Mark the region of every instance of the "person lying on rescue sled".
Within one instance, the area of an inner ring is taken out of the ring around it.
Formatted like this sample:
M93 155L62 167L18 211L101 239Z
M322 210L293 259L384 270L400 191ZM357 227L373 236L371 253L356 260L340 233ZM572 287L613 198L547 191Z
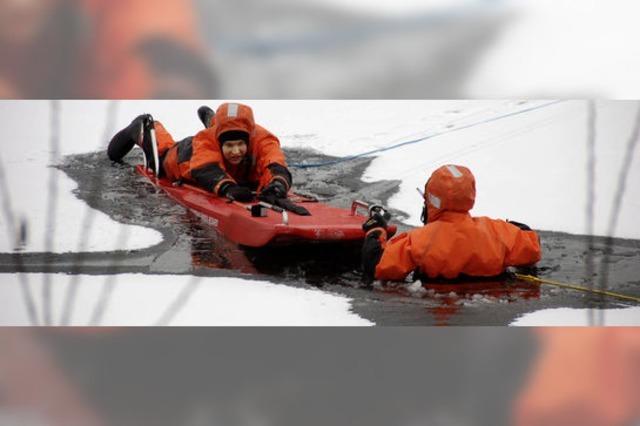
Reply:
M363 281L370 285L374 279L391 281L404 280L409 273L416 271L419 278L432 279L436 278L453 279L461 275L476 277L488 277L500 275L509 266L528 266L540 261L541 253L538 235L525 224L481 217L472 217L469 212L475 203L475 179L468 167L447 165L439 168L432 174L425 186L422 220L425 226L399 235L387 242L387 217L374 213L363 225L366 235L362 250Z
M160 166L158 175L175 182L190 182L219 196L240 202L251 202L254 198L253 191L257 191L258 200L303 215L310 215L306 209L291 202L286 196L293 183L278 138L269 131L255 123L252 109L246 105L235 103L223 103L215 113L209 107L200 107L198 114L205 127L202 131L177 143L160 122L147 115L140 115L126 128L117 133L111 141L108 155L114 161L119 161L136 143L143 148L150 168L155 170L150 130L155 130ZM140 128L145 129L140 139Z

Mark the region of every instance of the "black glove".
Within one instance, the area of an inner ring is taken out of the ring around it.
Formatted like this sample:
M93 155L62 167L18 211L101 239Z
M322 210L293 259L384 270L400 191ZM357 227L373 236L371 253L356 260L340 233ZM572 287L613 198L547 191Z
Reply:
M367 235L363 243L361 254L361 261L363 272L362 281L367 286L371 285L375 278L375 270L377 265L382 257L383 251L381 244L378 238L379 236L379 232L372 232L371 234Z
M294 203L288 198L277 198L273 204L287 210L302 216L310 216L311 214L307 209L301 206Z
M261 192L258 197L261 200L270 204L292 212L302 216L311 216L310 212L304 207L297 205L287 198L287 189L285 184L279 179L273 179Z
M226 197L232 200L242 202L248 202L252 201L254 197L250 189L246 187L230 182L225 184L220 188L219 193L221 196Z
M528 225L514 221L507 220L507 223L509 223L515 226L524 231L531 231L531 229Z
M279 179L273 179L261 192L259 198L263 200L272 204L275 204L275 200L281 198L287 198L287 188L285 184Z
M365 233L375 228L383 228L386 232L388 223L387 223L390 218L390 214L384 210L378 209L372 209L370 212L370 216L368 220L362 225L362 229L366 232Z
M281 180L277 179L273 179L268 185L264 187L258 196L258 199L267 203L277 206L279 206L279 200L286 199L287 195L287 189L285 184ZM286 207L280 206L284 209Z

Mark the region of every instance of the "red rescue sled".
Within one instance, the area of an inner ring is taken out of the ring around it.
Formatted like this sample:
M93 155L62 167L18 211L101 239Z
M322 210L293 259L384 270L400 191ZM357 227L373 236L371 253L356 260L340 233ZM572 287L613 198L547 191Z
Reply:
M277 212L267 208L265 217L254 217L250 210L255 203L242 203L218 197L198 187L188 184L176 185L164 178L157 179L153 172L140 165L136 167L137 172L149 179L152 184L161 189L177 202L187 208L231 241L243 246L254 247L263 247L269 245L287 245L299 243L343 243L363 241L365 234L361 227L367 217L359 213L359 206L366 212L367 204L359 201L354 201L350 210L330 206L311 198L295 194L290 196L291 200L302 205L310 212L312 216L301 216L291 212ZM388 230L393 234L396 230L396 226L390 225Z

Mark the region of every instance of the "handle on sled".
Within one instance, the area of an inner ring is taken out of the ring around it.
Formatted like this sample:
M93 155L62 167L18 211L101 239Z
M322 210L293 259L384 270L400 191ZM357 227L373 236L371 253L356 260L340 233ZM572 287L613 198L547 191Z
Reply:
M369 204L360 200L353 200L351 208L351 216L355 216L359 207L367 210L367 215L370 216L374 213L382 215L387 221L390 217L390 215L385 207L379 204Z
M260 201L258 204L274 211L282 214L282 220L284 225L288 225L288 214L286 210L278 206L268 203L264 201Z
M251 205L244 204L237 201L232 198L228 198L228 202L239 206L247 210L254 217L264 217L261 215L253 213L256 207L261 207L269 209L282 214L282 224L287 225L289 220L287 211L277 206L261 201L255 204Z
M369 204L364 202L365 201L358 200L354 200L352 203L350 216L355 216L359 207L367 210L368 211L370 207Z

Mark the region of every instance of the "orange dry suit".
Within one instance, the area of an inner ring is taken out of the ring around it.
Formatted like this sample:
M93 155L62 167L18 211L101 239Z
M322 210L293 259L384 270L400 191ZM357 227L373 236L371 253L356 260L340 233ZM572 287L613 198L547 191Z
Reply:
M403 280L411 271L417 271L423 277L452 279L462 274L477 277L499 276L509 266L531 265L540 260L541 252L538 235L524 225L482 217L472 217L469 213L475 202L475 180L470 170L464 166L447 165L436 170L425 186L425 212L428 219L423 227L399 235L387 242L386 230L379 228L370 230L366 239L376 238L383 252L375 269L375 278L381 280Z
M529 379L515 406L513 424L517 426L546 426L569 425L592 426L622 426L639 424L640 416L640 328L616 327L595 328L542 328L538 330L543 346Z
M288 190L291 186L291 177L278 138L270 132L255 123L252 110L249 106L236 103L226 103L219 106L214 118L211 127L201 131L192 138L188 138L178 143L174 143L173 139L160 122L155 122L156 137L158 142L160 157L164 156L162 164L162 173L172 181L188 181L217 194L221 186L226 182L236 183L259 191L266 186L274 179L280 179ZM220 135L229 131L242 131L249 134L247 154L240 164L233 165L225 161L219 140Z

